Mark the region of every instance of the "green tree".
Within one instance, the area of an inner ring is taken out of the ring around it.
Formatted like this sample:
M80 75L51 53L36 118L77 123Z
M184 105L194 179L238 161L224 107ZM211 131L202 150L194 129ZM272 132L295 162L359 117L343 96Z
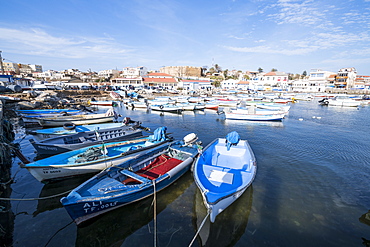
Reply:
M260 66L258 69L259 74L260 73L264 72L263 71L263 70Z
M271 72L274 72L279 71L277 69L273 68L272 67Z
M307 72L305 71L304 70L302 74L304 77L307 76Z

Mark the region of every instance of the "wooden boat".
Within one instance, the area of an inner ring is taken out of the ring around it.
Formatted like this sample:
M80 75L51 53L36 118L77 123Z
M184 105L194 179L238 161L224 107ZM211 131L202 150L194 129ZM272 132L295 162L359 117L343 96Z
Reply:
M82 110L80 111L72 112L66 113L68 112L49 113L31 114L21 114L21 117L24 124L34 124L39 125L39 123L40 119L47 118L53 118L62 117L79 115L83 115L88 114L88 113Z
M183 112L184 111L191 111L195 110L195 105L187 103L176 103L175 106L177 106L181 108Z
M52 117L46 118L37 118L39 123L42 127L61 127L65 125L67 123L72 123L76 125L96 124L99 123L112 122L118 118L118 115L111 109L109 109L106 113L96 114L79 115L67 116Z
M77 224L122 206L141 200L154 194L166 188L188 171L194 159L198 153L197 145L193 142L186 142L189 135L192 136L188 139L196 140L196 135L192 133L184 138L185 141L178 141L168 143L152 149L144 154L134 159L131 159L120 164L109 168L96 175L70 192L69 195L61 199L61 202L71 217Z
M55 179L59 179L79 175L91 173L96 173L108 167L117 165L131 158L136 158L136 154L141 153L149 149L169 142L172 139L166 135L166 127L160 127L154 131L153 136L142 137L126 141L105 143L77 149L59 154L24 165L22 167L27 169L40 182Z
M130 124L142 124L139 122L134 121L127 117L125 117L122 122L112 123L93 124L85 125L75 125L72 123L66 124L62 127L47 128L45 129L26 130L26 134L31 134L37 140L42 140L63 135L68 135L89 131L94 131L100 129L104 129L115 128L123 126L126 126Z
M236 113L230 112L225 112L225 118L228 119L240 120L257 121L281 121L284 119L285 115L286 114L272 114L274 113L268 114L257 114L259 113L252 114Z
M242 195L245 190L250 186L254 179L257 171L256 161L252 149L246 140L240 140L239 134L235 131L230 133L224 138L217 138L208 145L194 163L193 174L194 172L194 179L203 197L204 203L210 215L210 221L213 223L218 215Z
M123 125L119 127L113 128L101 129L83 132L81 132L74 134L59 136L46 139L40 141L36 141L33 139L29 140L39 155L53 155L85 147L103 143L104 142L108 142L121 141L131 139L142 135L142 130L139 124L133 125Z

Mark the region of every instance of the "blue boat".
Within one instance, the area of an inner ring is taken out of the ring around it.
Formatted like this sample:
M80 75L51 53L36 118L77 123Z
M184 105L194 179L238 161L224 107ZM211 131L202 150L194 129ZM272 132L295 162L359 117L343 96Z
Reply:
M62 198L61 202L73 220L78 224L99 215L150 196L167 187L188 171L198 153L199 144L195 143L197 139L196 134L192 133L184 137L184 141L175 141L157 147L134 159L131 159L120 164L109 168L96 175L70 192L68 196Z
M160 127L155 130L153 135L134 139L126 141L105 143L78 149L71 151L59 154L30 163L22 165L22 168L26 168L36 179L42 182L50 180L54 180L85 174L97 173L111 166L117 165L129 159L136 158L136 155L155 147L166 143L172 140L172 138L167 136L166 131L167 127Z
M122 122L112 123L91 124L87 125L82 125L66 124L62 127L47 128L45 129L26 130L26 133L29 134L33 135L37 140L42 140L63 135L69 135L78 133L82 132L91 131L102 129L116 128L130 124L135 123L139 124L139 122L131 120L130 118L126 117L125 117Z
M255 157L249 143L245 140L240 140L240 136L237 132L233 131L224 138L218 138L209 144L198 157L194 164L193 173L195 181L202 194L204 203L210 216L210 221L213 223L218 215L242 195L247 188L251 185L255 177L257 169Z
M63 113L70 113L79 112L82 110L74 109L36 109L32 110L16 110L16 112L23 114L35 114L37 115L44 114Z

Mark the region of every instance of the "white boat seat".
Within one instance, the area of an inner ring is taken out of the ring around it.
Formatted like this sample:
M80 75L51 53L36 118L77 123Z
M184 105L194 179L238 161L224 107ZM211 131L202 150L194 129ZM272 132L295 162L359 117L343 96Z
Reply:
M227 150L227 148L225 144L221 144L220 146L219 144L215 146L215 151L213 154L212 161L212 165L216 166L225 167L233 169L246 169L246 163L245 158L246 150L242 147L234 146L229 150Z

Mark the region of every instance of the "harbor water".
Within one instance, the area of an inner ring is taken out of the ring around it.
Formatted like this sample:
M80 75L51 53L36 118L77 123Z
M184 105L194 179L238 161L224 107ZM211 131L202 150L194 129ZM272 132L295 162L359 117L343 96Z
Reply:
M127 108L123 104L114 109L124 117L129 117L152 130L165 125L174 138L179 139L190 133L196 133L205 146L215 138L224 137L231 131L237 131L243 139L248 140L255 154L258 168L256 177L251 187L233 204L218 216L213 224L206 220L192 246L336 246L370 246L370 190L370 106L354 108L320 106L316 100L309 102L304 101L293 104L287 117L281 122L252 122L236 120L227 120L215 111L209 110L174 114ZM19 160L15 157L11 172L14 182L11 186L11 199L36 199L34 200L14 200L9 203L9 209L1 211L1 217L9 217L9 227L1 229L6 239L6 246L189 246L207 213L199 191L193 180L191 171L180 178L175 184L151 197L107 213L79 227L73 222L59 201L64 194L84 181L87 177L80 177L47 184L40 183L25 169L19 167ZM19 142L24 155L31 160L37 158L34 150L23 128L18 128L15 142Z

